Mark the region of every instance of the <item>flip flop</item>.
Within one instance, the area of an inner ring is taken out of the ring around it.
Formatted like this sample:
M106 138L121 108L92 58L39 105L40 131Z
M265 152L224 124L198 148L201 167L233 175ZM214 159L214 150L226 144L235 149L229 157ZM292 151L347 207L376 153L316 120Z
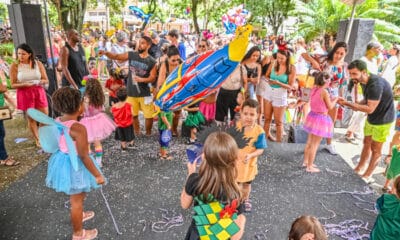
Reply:
M95 239L97 237L98 233L97 229L87 230L83 229L82 231L82 233L83 231L82 236L77 236L73 235L72 240L88 240Z
M83 217L82 222L88 221L88 220L92 219L95 215L96 214L92 211L85 211L87 212L83 212Z
M8 157L8 158L4 160L0 160L0 165L10 167L16 166L20 165L20 162L14 160L13 157Z

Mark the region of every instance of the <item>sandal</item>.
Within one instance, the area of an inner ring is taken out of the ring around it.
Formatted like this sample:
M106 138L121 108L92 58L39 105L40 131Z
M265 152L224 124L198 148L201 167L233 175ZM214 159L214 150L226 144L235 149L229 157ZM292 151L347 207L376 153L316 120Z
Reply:
M167 154L164 156L160 156L161 160L173 160L173 157Z
M14 160L13 157L8 157L8 158L4 160L0 160L0 165L10 167L16 166L20 165L20 162Z
M245 207L245 212L251 212L252 210L252 205L249 199L247 199L247 201L246 199L244 203Z
M98 233L97 229L87 230L83 229L82 232L82 236L77 236L73 235L72 240L88 240L95 239L97 237Z
M82 222L88 221L88 220L92 219L95 215L96 214L92 211L85 211L87 212L83 212L83 217Z

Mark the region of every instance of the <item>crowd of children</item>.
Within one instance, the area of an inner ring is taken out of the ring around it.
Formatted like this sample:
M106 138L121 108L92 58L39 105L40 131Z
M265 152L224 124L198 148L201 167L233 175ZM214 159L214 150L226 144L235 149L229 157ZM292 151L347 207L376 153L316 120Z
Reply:
M237 70L235 80L231 85L240 85L240 90L228 85L226 90L236 102L233 114L228 110L224 119L242 133L247 142L246 146L239 148L233 137L221 131L210 134L204 144L200 162L188 162L188 176L181 194L181 206L185 209L194 206L216 202L232 209L232 213L227 213L227 218L231 218L236 227L232 227L230 239L241 239L244 232L246 220L244 213L252 211L251 192L252 183L258 173L257 161L267 147L267 139L273 139L268 128L260 126L262 110L268 109L266 103L283 110L282 105L286 108L287 90L292 90L292 68L289 51L280 49L277 54L278 59L270 64L261 64L261 51L257 45L249 50L248 58ZM105 112L105 97L95 59L89 58L88 64L89 72L83 93L68 87L59 88L52 96L53 108L62 114L57 120L68 128L70 132L64 132L59 141L59 150L50 157L46 181L47 186L58 192L63 192L70 195L71 207L71 218L74 240L91 239L97 237L97 229L84 230L81 223L94 217L94 211L83 211L84 194L106 182L101 170L103 151L101 142L115 132L115 140L119 140L122 152L135 148L135 133L133 124L132 105L127 102L126 78L115 68L107 69L109 76L104 85L108 92L110 109L112 120ZM317 150L323 138L333 138L333 122L328 112L334 108L340 97L332 97L328 91L331 83L331 76L325 72L318 72L315 76L314 86L310 94L310 112L304 121L304 130L309 134L304 151L303 167L310 173L316 173L320 171L314 163ZM392 156L386 172L387 180L384 187L390 193L382 195L377 202L379 214L370 239L397 239L392 236L399 236L398 228L400 220L400 202L399 198L400 186L400 161L399 146L397 142L393 145ZM197 134L204 125L210 125L216 121L218 91L201 101L183 109L188 113L181 125L190 129L187 145L197 143ZM172 138L177 132L176 126L180 116L180 112L160 111L158 115L159 157L163 160L173 160L169 150ZM293 222L288 238L289 240L328 239L322 226L314 216L301 216ZM178 49L173 46L165 49L165 59L159 62L157 84L152 86L155 95L172 71L179 66L181 60ZM204 235L195 217L189 228L185 239L199 239ZM256 86L261 80L264 85L270 84L276 94L268 102ZM71 151L76 152L79 171L72 171L73 165L71 159ZM75 141L76 151L71 150L65 135L69 136ZM280 142L283 133L278 130L277 138ZM263 75L268 72L269 79L261 75L263 69ZM286 74L283 81L276 79ZM254 84L247 87L248 82ZM393 188L389 187L393 180ZM199 168L197 173L196 168L199 163Z

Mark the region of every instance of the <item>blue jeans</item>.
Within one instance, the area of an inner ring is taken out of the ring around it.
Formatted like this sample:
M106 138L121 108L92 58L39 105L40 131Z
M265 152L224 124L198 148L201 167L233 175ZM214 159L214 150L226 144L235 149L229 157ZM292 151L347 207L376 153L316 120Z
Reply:
M0 120L0 160L6 160L8 157L7 151L6 150L4 141L5 135L5 130L3 122L3 120Z

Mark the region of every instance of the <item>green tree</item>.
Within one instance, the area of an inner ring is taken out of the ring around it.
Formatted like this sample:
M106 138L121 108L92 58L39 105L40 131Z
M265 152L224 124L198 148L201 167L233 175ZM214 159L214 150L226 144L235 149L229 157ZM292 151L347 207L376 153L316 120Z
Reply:
M59 22L65 31L66 30L73 28L77 30L77 31L81 31L83 23L84 15L86 10L87 4L87 0L50 0L52 4L56 7L58 15L59 15Z
M247 7L251 11L253 16L251 20L254 21L256 16L264 16L266 21L272 28L275 35L277 34L284 21L288 18L289 12L295 9L295 0L266 0L258 1L252 0L254 1L249 1Z
M351 14L351 7L337 0L312 0L307 3L297 0L295 10L290 13L293 15L299 17L299 24L298 26L300 34L304 36L307 41L319 36L324 36L335 35L338 30L340 20L349 18ZM375 20L374 33L375 38L384 44L388 44L388 42L400 42L400 28L395 25L399 23L400 11L400 4L398 0L367 0L362 4L361 4L356 7L355 18L366 18Z

